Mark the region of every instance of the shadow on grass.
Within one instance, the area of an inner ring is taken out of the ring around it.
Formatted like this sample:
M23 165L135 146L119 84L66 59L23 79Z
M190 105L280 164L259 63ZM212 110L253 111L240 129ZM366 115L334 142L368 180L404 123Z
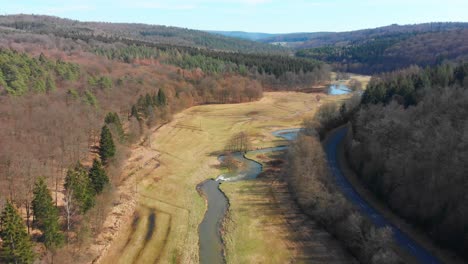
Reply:
M268 220L264 220L259 227L267 233L271 232L272 228L282 228L286 231L281 239L288 245L288 248L296 252L297 257L294 262L315 263L353 263L357 261L348 253L342 244L338 241L316 222L308 216L299 208L290 192L287 184L284 180L284 177L279 170L284 163L284 154L276 154L265 160L266 168L261 177L243 188L235 191L239 197L243 197L239 202L239 212L246 214L247 213L252 217L264 216Z

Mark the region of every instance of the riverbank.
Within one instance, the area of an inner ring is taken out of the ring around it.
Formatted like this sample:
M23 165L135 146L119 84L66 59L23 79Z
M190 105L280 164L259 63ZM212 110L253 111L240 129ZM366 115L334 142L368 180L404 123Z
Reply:
M355 263L354 259L344 248L340 243L320 226L304 214L297 204L289 190L288 185L280 168L284 159L284 152L271 152L266 154L256 153L247 154L247 158L255 160L261 163L264 169L260 176L256 180L223 184L221 187L226 193L230 199L233 210L229 215L229 220L227 224L226 247L229 263ZM246 243L237 241L249 241Z
M284 141L273 136L270 132L282 127L299 127L305 117L313 115L319 106L331 100L341 100L347 96L332 96L322 95L319 101L315 94L309 94L289 92L266 93L260 101L240 104L212 105L196 106L175 115L173 120L150 136L144 151L154 151L158 153L158 168L155 163L142 164L142 170L133 182L129 182L128 196L136 191L135 211L140 217L132 224L131 218L114 231L118 234L107 255L103 257L101 263L124 263L116 257L124 252L136 257L127 259L125 263L146 263L152 262L169 263L199 263L199 242L198 229L206 210L206 203L194 187L208 178L216 178L219 174L218 162L216 153L223 149L232 135L242 132L248 133L254 148L261 148L284 145ZM156 230L152 237L147 224L154 212ZM266 232L270 238L281 236ZM140 163L141 156L135 155L134 159ZM267 256L267 252L260 251L256 254ZM146 252L145 254L133 253L131 251ZM252 209L258 208L252 204ZM150 241L144 238L151 237Z

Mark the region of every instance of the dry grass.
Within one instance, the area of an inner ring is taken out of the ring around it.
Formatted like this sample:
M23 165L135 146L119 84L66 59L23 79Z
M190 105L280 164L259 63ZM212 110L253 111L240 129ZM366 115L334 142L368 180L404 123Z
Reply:
M319 105L330 100L339 100L345 97L330 97L323 95L320 102L316 102L316 94L277 92L279 93L265 93L264 98L256 102L231 105L210 105L193 107L176 115L171 123L162 127L156 132L152 134L149 141L150 147L143 147L155 150L160 154L158 158L160 165L158 169L153 162L146 163L138 161L143 167L129 181L137 182L137 212L140 218L137 224L133 226L130 220L121 231L102 263L150 263L154 262L167 263L198 263L198 226L202 219L206 208L204 200L200 197L195 188L197 184L208 178L216 177L219 173L217 157L211 153L222 150L231 136L242 131L252 136L252 144L255 149L284 143L270 135L271 131L282 128L299 127L305 117L313 115ZM255 228L262 223L254 221L270 221L267 216L261 220L249 219L254 216L248 213L257 210L253 203L248 210L240 216L248 226L236 230L249 230L249 236L255 238L253 244L244 243L244 247L257 247L246 250L245 259L270 259L274 253L278 260L290 259L291 253L287 251L283 239L283 234L267 229ZM145 240L148 228L148 216L153 211L156 216L156 227L150 240ZM241 234L231 234L234 239L227 246L227 252L232 252L232 243L240 244ZM237 212L237 202L249 197L240 195L232 198L233 205L231 212ZM247 183L232 184L232 188L249 188ZM133 159L136 163L140 154L133 152ZM125 253L125 259L117 257ZM130 167L138 167L129 162Z

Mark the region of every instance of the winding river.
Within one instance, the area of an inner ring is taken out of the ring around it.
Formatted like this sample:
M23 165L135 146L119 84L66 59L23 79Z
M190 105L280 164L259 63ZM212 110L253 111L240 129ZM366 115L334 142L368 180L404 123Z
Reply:
M231 155L236 161L243 164L242 169L233 173L228 173L220 175L215 180L211 179L203 182L197 186L197 190L204 196L207 201L208 207L203 220L199 226L200 260L201 264L210 263L225 263L222 238L221 234L222 228L222 223L229 205L226 197L218 187L223 182L230 182L255 179L262 171L262 165L256 161L246 158L244 153L236 152ZM296 138L300 129L286 129L273 132L272 134L276 136L290 141ZM288 146L280 146L250 151L247 154L259 154L285 150ZM222 155L217 158L221 161L226 157Z
M202 196L206 199L208 208L202 221L199 226L199 247L200 263L204 264L221 263L225 263L224 252L224 247L221 234L223 221L229 206L229 202L223 192L219 189L219 185L225 182L230 182L255 179L262 171L262 165L256 161L246 158L244 153L236 152L231 154L236 161L243 164L240 170L231 173L227 173L220 175L215 179L206 180L198 185L197 189ZM275 136L290 141L295 140L301 128L293 128L271 132ZM349 93L351 91L345 84L331 84L328 89L328 94L333 95L340 95ZM289 147L286 145L250 151L247 154L259 154L285 150ZM220 163L224 160L226 156L222 155L218 157Z

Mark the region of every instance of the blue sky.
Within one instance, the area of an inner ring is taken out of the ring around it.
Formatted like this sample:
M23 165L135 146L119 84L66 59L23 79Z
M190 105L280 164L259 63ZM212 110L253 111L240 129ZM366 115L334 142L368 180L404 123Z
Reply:
M14 14L18 13L33 14L44 14L86 21L131 22L176 26L196 29L215 30L237 30L255 32L281 33L294 32L335 31L343 31L376 27L395 23L402 24L408 24L437 21L455 21L468 22L468 0L446 0L442 1L428 0L317 0L0 0L0 14Z

